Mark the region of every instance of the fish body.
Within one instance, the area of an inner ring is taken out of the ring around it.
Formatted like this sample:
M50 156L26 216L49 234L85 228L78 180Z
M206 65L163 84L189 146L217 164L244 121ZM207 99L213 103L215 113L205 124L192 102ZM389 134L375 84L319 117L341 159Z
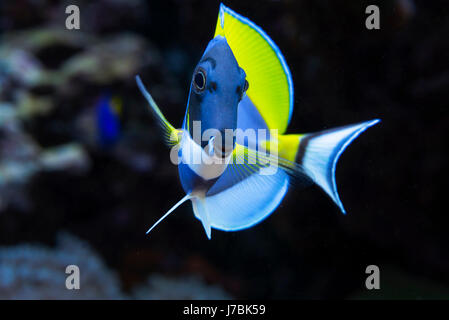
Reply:
M335 173L338 158L348 145L363 131L380 121L377 119L311 134L285 134L293 111L294 92L291 75L285 60L279 49L263 30L248 19L221 4L214 37L209 43L193 73L184 121L181 129L175 129L166 119L138 77L137 81L139 88L150 104L152 111L164 132L166 141L173 148L171 154L175 156L181 182L186 195L148 230L149 232L183 202L191 200L194 214L202 223L210 240L212 228L227 231L236 231L251 227L263 220L276 209L292 184L307 185L313 182L319 185L339 207L342 213L346 213L337 191Z
M98 144L102 147L109 147L114 145L118 140L120 136L121 130L120 116L121 108L121 101L118 97L113 97L108 93L103 93L99 98L97 103L95 107L95 111L97 127L97 136Z

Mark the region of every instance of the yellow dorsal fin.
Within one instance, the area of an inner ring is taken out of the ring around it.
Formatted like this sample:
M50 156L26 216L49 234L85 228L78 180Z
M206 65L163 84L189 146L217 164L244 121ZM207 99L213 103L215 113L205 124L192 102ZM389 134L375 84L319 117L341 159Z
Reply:
M221 4L214 37L220 35L225 37L239 65L246 73L249 86L247 93L248 96L256 107L270 129L278 129L280 135L286 131L293 109L293 86L290 72L283 56L279 49L263 30L246 18L236 13L227 7Z

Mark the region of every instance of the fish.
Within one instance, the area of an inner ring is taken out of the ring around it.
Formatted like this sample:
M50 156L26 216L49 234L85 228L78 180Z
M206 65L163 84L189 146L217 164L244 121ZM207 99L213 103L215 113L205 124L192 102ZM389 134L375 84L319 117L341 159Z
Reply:
M107 92L100 95L95 105L95 116L97 131L97 142L100 147L107 148L114 146L120 137L121 131L121 122L120 117L122 110L122 100L117 96L113 96Z
M150 106L150 110L159 124L166 143L171 147L170 158L177 165L181 184L186 195L148 229L147 234L184 202L191 200L194 215L203 225L207 238L211 240L211 230L236 231L249 228L261 222L276 210L291 186L306 186L315 183L329 196L342 213L347 214L337 191L335 175L337 161L349 144L368 128L378 123L380 118L313 133L297 134L286 133L294 108L294 91L291 73L280 50L270 37L256 24L221 3L213 39L208 44L192 75L185 116L181 128L177 129L169 123L139 77L135 76L138 87Z

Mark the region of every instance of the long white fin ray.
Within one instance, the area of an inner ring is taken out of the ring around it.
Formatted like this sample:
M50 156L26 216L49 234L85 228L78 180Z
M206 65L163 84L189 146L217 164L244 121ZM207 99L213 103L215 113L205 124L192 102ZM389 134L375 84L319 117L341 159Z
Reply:
M183 203L188 200L192 198L190 194L188 194L177 203L165 214L155 223L153 225L146 233L147 234L151 232L156 226L170 214L178 207Z

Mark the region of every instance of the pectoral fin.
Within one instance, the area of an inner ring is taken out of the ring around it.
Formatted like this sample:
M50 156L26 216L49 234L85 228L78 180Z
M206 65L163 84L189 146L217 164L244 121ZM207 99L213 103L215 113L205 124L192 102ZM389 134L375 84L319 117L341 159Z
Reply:
M157 121L159 125L163 131L165 143L172 148L175 145L179 144L181 138L181 134L182 130L175 129L166 119L155 102L151 95L146 89L141 80L137 74L136 81L138 86L141 92L144 96L150 105L150 110Z

